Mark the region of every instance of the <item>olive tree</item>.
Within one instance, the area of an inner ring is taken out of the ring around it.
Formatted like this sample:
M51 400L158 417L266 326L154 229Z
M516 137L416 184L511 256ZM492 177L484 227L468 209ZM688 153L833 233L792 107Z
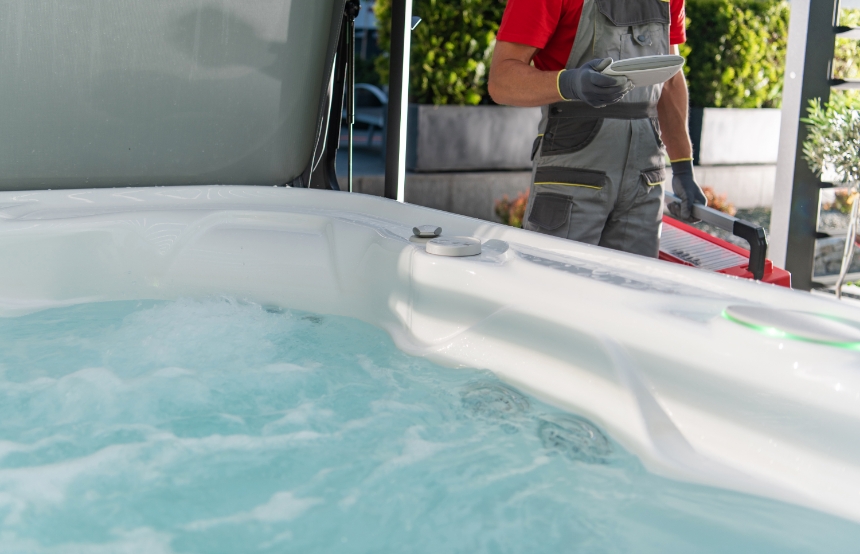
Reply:
M811 100L808 110L808 117L803 120L808 130L807 138L803 145L804 156L813 172L820 176L826 172L835 175L838 181L850 187L851 212L847 237L839 279L837 283L837 296L841 297L841 288L852 260L856 241L858 218L858 209L860 205L858 186L860 179L860 109L860 105L852 95L835 94L829 103L823 105L820 99Z

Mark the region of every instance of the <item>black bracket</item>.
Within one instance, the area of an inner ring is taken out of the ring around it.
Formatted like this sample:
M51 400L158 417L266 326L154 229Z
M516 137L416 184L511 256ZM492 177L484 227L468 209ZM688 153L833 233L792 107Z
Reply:
M336 159L340 141L342 115L345 104L351 121L354 110L354 43L355 19L360 10L360 0L347 0L344 5L344 10L335 60L333 86L331 92L331 101L326 134L325 151L311 181L311 187L333 190L342 190L336 175ZM350 158L348 165L351 176L352 162L350 150Z
M345 7L345 13L348 18L354 21L360 13L361 6L360 5L360 0L347 0Z

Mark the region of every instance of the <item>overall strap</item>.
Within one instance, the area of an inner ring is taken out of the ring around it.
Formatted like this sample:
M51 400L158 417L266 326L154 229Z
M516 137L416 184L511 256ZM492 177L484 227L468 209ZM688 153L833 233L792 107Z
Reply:
M599 12L595 0L584 0L583 5L582 12L573 46L566 65L566 69L574 69L595 58L603 56L596 55L595 50L595 33L598 21Z

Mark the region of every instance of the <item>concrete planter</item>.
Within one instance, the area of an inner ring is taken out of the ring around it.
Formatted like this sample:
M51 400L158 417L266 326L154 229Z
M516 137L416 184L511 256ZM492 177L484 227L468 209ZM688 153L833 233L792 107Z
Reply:
M692 108L690 116L690 125L694 146L694 156L698 165L745 165L749 164L766 165L776 164L778 154L779 134L781 121L780 109L736 109L714 108Z
M408 119L407 166L410 171L421 172L462 171L526 170L531 168L530 156L540 117L539 108L518 108L499 106L437 106L412 104L409 108ZM780 111L776 109L746 109L694 108L691 113L691 133L693 137L697 165L774 165L778 154Z
M540 116L540 108L518 108L499 106L438 106L411 104L408 115L407 168L412 172L525 170L531 167L531 149L537 133Z

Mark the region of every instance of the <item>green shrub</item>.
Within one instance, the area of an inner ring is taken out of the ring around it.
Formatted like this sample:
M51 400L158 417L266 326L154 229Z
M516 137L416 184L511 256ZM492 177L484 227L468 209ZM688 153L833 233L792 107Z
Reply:
M507 0L414 0L413 13L423 19L422 23L413 31L410 65L410 100L418 103L444 105L473 105L490 102L487 90L487 78L495 39ZM379 43L384 52L390 51L391 0L377 0L374 9L378 23ZM377 59L377 69L383 82L388 82L388 56L384 55Z
M836 38L836 51L833 72L835 78L848 79L860 79L860 41L853 39ZM840 25L851 27L860 27L860 10L854 9L843 9L840 13Z
M787 42L789 6L783 0L687 0L688 42L681 49L687 60L686 72L690 91L691 105L699 107L723 107L752 108L780 107Z
M801 120L807 125L808 135L803 145L803 152L811 170L820 176L826 171L833 171L843 183L857 183L860 179L860 102L846 95L834 95L828 104L822 104L821 99L811 100L808 110L808 117Z

